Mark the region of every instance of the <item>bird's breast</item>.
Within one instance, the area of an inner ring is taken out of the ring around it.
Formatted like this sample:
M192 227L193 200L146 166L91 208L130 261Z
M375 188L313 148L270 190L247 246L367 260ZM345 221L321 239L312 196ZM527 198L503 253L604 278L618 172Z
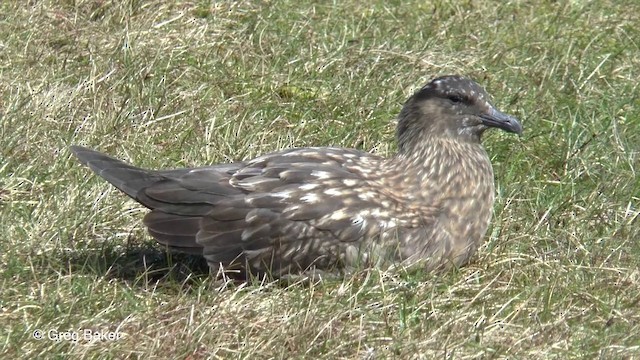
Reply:
M459 266L465 264L479 246L487 230L492 215L494 199L494 183L492 166L486 153L479 144L451 144L445 143L427 150L422 158L414 158L409 161L405 173L405 196L414 208L423 208L423 219L417 219L421 227L420 231L407 232L408 236L404 240L409 250L406 256L426 258L436 257L429 267L442 260Z

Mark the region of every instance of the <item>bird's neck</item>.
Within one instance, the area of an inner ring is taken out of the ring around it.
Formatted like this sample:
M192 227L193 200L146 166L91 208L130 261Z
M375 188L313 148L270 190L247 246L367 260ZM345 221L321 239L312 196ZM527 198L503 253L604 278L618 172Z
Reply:
M434 137L423 141L417 145L399 152L391 161L396 173L402 173L405 188L408 192L404 195L410 198L428 198L432 199L444 196L445 192L460 193L465 190L471 191L478 187L488 190L493 191L493 172L489 157L480 143L461 141L448 137Z

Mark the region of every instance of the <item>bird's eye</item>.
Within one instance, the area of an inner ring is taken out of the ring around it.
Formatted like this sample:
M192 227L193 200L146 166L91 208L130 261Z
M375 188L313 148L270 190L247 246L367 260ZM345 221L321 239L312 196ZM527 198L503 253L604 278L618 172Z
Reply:
M452 102L455 103L459 103L463 101L463 98L461 96L457 95L451 95L447 98Z

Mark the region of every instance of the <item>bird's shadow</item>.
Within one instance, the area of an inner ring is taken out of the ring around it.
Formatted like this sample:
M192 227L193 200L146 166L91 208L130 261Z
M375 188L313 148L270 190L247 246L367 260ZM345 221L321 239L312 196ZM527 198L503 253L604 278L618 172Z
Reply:
M308 285L314 281L276 279L267 275L261 276L246 274L236 271L227 271L224 275L211 273L208 263L202 256L173 252L153 242L146 242L128 241L126 245L108 242L101 243L98 247L78 246L71 250L59 251L40 256L41 263L39 267L47 269L58 274L81 274L106 279L117 279L135 288L148 289L165 289L170 292L178 291L187 292L204 286L219 290L233 288L242 284L261 286L268 284L283 287L303 285Z
M56 255L51 254L47 257L56 256L55 263L65 265L63 273L74 274L79 273L109 279L119 279L135 287L164 286L174 287L178 285L182 287L189 287L196 286L210 279L209 268L205 259L200 256L170 252L154 243L129 243L124 247L106 242L97 247L77 247L72 250L62 251Z

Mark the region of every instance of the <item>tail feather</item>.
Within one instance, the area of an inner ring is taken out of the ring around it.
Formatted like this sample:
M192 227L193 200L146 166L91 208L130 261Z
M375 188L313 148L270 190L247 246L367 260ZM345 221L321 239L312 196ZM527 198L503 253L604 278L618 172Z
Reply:
M87 166L95 173L103 178L130 197L136 200L139 192L150 185L163 179L163 176L157 172L138 168L99 152L79 146L71 146L71 152L78 158L80 162Z
M138 168L99 152L79 146L72 146L71 151L79 160L83 164L87 166L93 171L130 197L153 211L145 216L144 222L150 234L161 244L167 246L170 250L191 254L202 255L203 247L196 242L196 235L199 231L201 216L188 216L183 212L187 210L200 209L200 213L207 212L200 206L190 204L189 201L182 203L176 199L174 205L156 201L145 194L145 190L153 187L170 177L179 177L189 172L191 169L181 169L161 171L146 170ZM184 214L172 214L164 212L173 208ZM157 205L164 205L163 210L157 209Z

